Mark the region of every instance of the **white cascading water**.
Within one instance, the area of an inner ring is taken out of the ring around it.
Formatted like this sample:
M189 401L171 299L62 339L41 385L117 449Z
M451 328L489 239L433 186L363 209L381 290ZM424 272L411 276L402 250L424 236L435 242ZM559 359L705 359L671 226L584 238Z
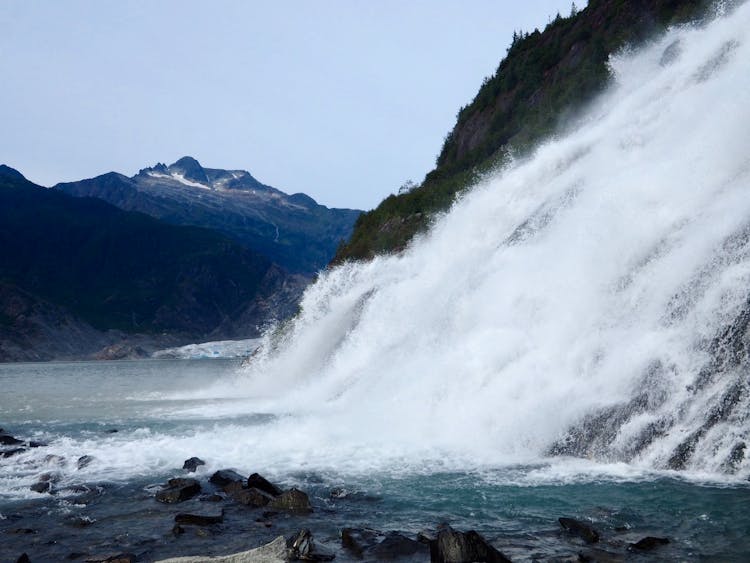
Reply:
M599 474L630 478L675 469L695 479L744 480L750 472L744 444L750 439L748 372L750 304L750 3L702 28L675 29L641 50L613 58L614 85L570 131L480 183L404 253L328 270L305 294L300 315L288 327L267 336L262 350L238 376L192 391L170 381L156 396L134 387L130 396L113 386L111 413L143 411L113 435L89 430L76 436L57 433L54 420L37 438L50 444L8 459L0 475L0 494L34 496L28 489L55 459L65 459L63 484L173 473L176 464L195 454L207 460L206 472L228 466L287 479L298 470L331 471L332 475L504 468L484 475L530 484ZM85 454L96 461L80 469L74 461ZM44 417L33 410L20 419Z
M293 415L262 432L253 449L295 450L309 463L330 461L333 467L378 459L385 466L430 462L446 465L529 462L556 452L656 469L672 467L706 473L748 473L741 454L749 431L747 365L724 366L698 386L701 370L711 365L718 338L747 308L750 284L750 5L744 5L702 29L678 28L635 53L613 58L614 86L569 133L540 147L530 159L515 163L482 182L402 255L377 258L370 263L345 265L325 273L305 294L302 313L252 364L231 392L255 398L258 409Z

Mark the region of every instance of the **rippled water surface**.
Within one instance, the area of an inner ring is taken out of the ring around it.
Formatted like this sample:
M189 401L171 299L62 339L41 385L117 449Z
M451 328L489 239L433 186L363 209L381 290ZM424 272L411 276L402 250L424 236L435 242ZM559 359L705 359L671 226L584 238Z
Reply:
M457 471L452 460L432 459L422 464L406 459L370 472L353 463L343 469L284 457L276 467L267 456L255 456L242 439L280 422L279 415L235 412L245 398L197 399L190 394L208 383L237 377L237 362L211 361L157 361L0 365L0 418L3 428L21 438L38 440L49 444L0 461L0 561L12 561L24 551L35 561L57 561L78 553L77 560L101 553L133 552L145 561L176 555L226 553L245 550L305 526L311 529L318 542L336 552L339 560L351 560L353 555L340 547L339 532L344 526L398 531L410 537L446 522L460 530L475 529L516 561L570 556L593 549L561 533L557 518L566 515L590 521L603 535L600 548L628 559L648 557L627 552L627 545L647 535L666 536L672 541L650 557L665 559L742 561L750 557L749 486L738 480L709 481L700 476L640 470L623 464L598 464L572 459L547 459L531 465L477 466ZM197 473L206 494L215 491L207 480L213 470L230 466L245 474L258 471L284 487L297 486L310 494L315 511L311 516L274 516L227 501L217 504L193 500L177 505L164 505L153 500L157 485L182 474L182 461L196 454L208 463ZM191 529L181 536L172 535L175 513L217 511L221 505L225 511L225 523L202 532ZM37 494L27 488L45 474L56 474L55 494ZM294 425L286 426L288 449L295 447ZM85 454L94 457L90 464L78 470L78 459Z

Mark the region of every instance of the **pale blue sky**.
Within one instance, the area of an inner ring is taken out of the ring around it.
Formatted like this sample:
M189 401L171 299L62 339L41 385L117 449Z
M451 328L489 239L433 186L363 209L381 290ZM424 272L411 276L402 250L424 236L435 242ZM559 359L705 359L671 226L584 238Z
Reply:
M430 169L459 108L471 100L485 76L492 74L506 51L514 29L542 29L556 13L569 14L570 0L489 1L406 0L250 1L0 0L0 161L16 168L42 186L90 177L112 170L130 175L159 161L169 164L184 155L194 156L206 167L248 169L257 179L290 193L305 192L327 206L370 208L409 179L420 181Z

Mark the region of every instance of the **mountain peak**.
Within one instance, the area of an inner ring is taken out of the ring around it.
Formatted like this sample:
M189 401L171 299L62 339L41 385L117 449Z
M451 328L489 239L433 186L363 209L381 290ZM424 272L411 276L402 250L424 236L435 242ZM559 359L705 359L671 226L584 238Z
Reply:
M17 179L26 180L22 173L15 169L3 164L0 164L0 177L5 177Z
M195 158L188 156L184 156L168 167L169 172L180 174L186 179L202 183L209 183L205 170Z

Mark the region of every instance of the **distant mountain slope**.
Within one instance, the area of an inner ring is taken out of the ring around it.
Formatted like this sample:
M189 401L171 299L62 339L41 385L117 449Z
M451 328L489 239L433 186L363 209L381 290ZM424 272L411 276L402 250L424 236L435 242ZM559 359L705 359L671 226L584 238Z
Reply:
M349 238L359 211L347 209L329 209L303 194L288 195L258 181L246 171L203 168L195 158L184 157L168 167L162 164L142 170L131 178L113 172L78 182L58 184L55 188L75 197L97 197L125 210L139 211L173 224L199 226L214 229L234 239L247 248L264 255L290 271L311 275L328 264L340 242Z
M446 137L434 170L427 174L422 184L407 193L389 196L376 209L360 215L350 240L340 248L335 261L370 258L376 253L397 251L403 248L416 233L426 228L432 215L448 208L459 193L475 181L477 174L503 163L509 151L522 154L549 135L605 88L609 80L608 58L610 54L629 44L637 44L665 29L669 25L702 17L713 2L706 0L590 0L586 8L567 17L558 17L541 32L517 34L507 54L492 77L486 78L473 101L458 112L456 126Z
M269 260L214 232L201 228L172 226L143 214L123 211L105 202L91 198L73 198L61 192L34 185L13 169L0 165L0 323L0 335L9 342L15 328L23 332L19 341L34 343L35 327L25 325L31 313L47 320L59 317L58 325L86 326L98 331L117 329L124 333L171 334L186 342L204 339L255 336L258 326L273 316L281 318L293 312L304 283L300 276L290 276Z

